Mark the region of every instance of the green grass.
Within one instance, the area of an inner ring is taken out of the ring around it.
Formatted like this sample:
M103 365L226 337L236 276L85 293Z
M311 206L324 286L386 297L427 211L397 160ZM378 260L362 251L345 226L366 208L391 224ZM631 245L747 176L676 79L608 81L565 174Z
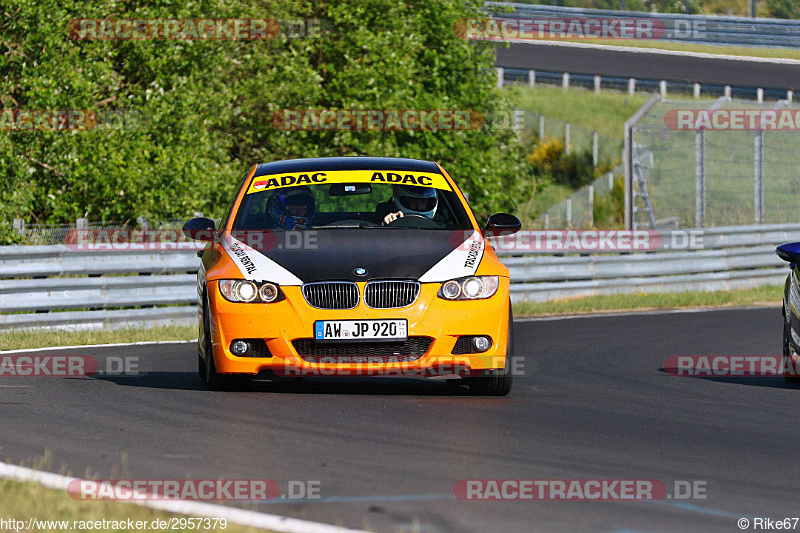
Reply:
M153 520L168 520L172 517L189 519L189 515L180 515L157 510L142 506L118 501L83 501L70 498L65 491L48 488L33 482L23 482L12 480L0 479L0 492L3 496L0 500L0 518L27 521L28 519L68 521L68 527L63 529L56 527L43 527L35 531L60 533L64 531L88 531L88 529L73 528L74 521L124 521L131 520L148 522L148 527L137 531L157 531L149 527ZM224 532L229 533L245 533L263 531L259 529L241 526L228 522ZM188 527L175 530L189 531ZM117 530L128 531L127 527ZM216 530L224 530L218 526Z
M757 57L766 58L775 58L800 59L800 50L784 48L766 48L726 46L666 41L653 41L622 39L583 39L581 40L566 40L564 41L601 45L622 46L638 48L648 48L664 50L680 51L727 55Z
M0 332L0 350L26 349L53 346L61 346L137 342L176 340L185 340L197 338L197 326L168 326L148 329L129 329L86 331L61 331L21 330L5 332Z
M591 131L595 130L602 134L617 138L621 141L624 137L624 123L633 113L647 101L650 95L638 93L631 96L624 93L612 91L603 91L599 94L580 89L565 90L559 87L539 85L533 89L520 86L510 86L505 91L512 104L545 116L574 124Z
M515 317L528 316L538 316L633 310L747 306L752 305L781 305L783 286L769 285L751 289L744 289L729 291L697 292L603 295L566 299L540 303L534 302L520 302L513 305Z

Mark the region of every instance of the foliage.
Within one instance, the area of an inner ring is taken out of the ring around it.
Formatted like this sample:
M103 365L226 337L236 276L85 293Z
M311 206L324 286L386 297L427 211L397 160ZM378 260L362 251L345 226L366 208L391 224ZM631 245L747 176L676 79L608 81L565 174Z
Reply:
M96 221L127 221L143 215L154 220L187 216L196 211L219 217L240 177L253 163L298 157L371 155L421 158L440 161L466 191L478 212L512 210L524 185L525 165L515 134L508 130L398 132L282 131L271 125L270 116L279 109L471 109L489 114L507 105L494 86L493 45L460 40L452 30L457 19L478 16L482 1L441 0L401 3L384 0L346 1L281 0L250 3L243 0L179 0L171 2L140 0L20 0L0 7L0 99L4 109L57 109L118 110L131 120L124 128L106 127L74 132L8 131L0 141L0 242L8 242L11 220L17 216L32 222L62 223L84 216ZM70 38L66 26L72 18L148 18L199 17L310 18L327 20L329 33L301 39L282 36L268 41L190 40L81 41Z

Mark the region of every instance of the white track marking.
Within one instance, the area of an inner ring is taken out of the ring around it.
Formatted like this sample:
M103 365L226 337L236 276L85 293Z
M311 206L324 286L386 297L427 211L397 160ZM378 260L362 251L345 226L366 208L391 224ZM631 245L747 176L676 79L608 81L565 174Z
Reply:
M541 40L508 39L500 42L510 42L524 44L543 46L560 46L578 48L584 48L625 52L689 57L737 61L800 65L800 60L784 58L769 58L750 56L742 56L696 52L658 49L654 48L643 48L612 45L607 45Z
M198 339L188 339L186 340L160 341L146 341L126 343L95 344L87 345L56 346L36 348L8 350L4 351L0 350L0 354L27 353L32 352L62 350L77 349L100 348L130 346L159 345L195 343Z
M189 501L131 501L125 503L130 503L164 511L198 517L224 518L230 522L246 526L270 530L283 533L364 533L359 530L350 529L332 525L269 514L209 503ZM13 479L23 481L33 481L50 488L64 490L64 497L69 497L66 491L70 482L76 478L31 469L0 462L0 478Z

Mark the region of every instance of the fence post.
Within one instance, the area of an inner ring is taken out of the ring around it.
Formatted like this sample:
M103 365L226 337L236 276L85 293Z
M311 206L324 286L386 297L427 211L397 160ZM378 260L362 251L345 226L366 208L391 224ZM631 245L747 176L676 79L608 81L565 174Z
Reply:
M540 140L544 140L545 132L545 119L543 115L539 115L539 138Z
M535 70L528 70L528 83L530 88L535 88L536 81L536 77Z
M504 68L502 67L497 67L497 80L496 85L498 89L503 87L504 79Z
M566 121L565 126L565 152L568 156L571 152L570 145L570 123Z
M592 155L593 167L597 168L598 162L598 135L597 131L592 131Z
M594 79L594 90L595 94L599 94L601 90L601 76L595 74Z
M140 225L142 227L143 231L147 231L150 229L150 225L148 219L144 216L139 216L141 217L137 217L137 221Z
M635 92L636 84L636 79L634 78L629 78L628 83L628 94L632 96Z
M763 221L764 210L763 189L763 163L764 145L763 130L756 130L755 135L755 183L754 204L755 222L760 225Z
M564 72L562 76L562 88L565 89L569 89L570 81L570 76L568 72Z
M570 196L566 201L566 223L567 229L571 229L572 225L572 199Z
M666 80L662 80L659 82L660 94L662 98L666 98L667 94L667 84Z
M763 88L758 88L757 91L757 102L759 103L763 103L764 96L764 92Z
M594 205L594 185L588 185L589 205L589 227L593 227L594 225L593 209Z
M724 97L727 98L731 98L731 86L727 85L726 85L724 89Z
M705 135L705 131L702 129L697 131L696 136L696 187L695 210L695 228L703 228L705 223Z
M608 172L609 190L610 192L613 188L614 180L614 176L612 172Z
M24 237L25 233L25 223L24 219L15 218L13 221L13 228L15 232Z
M544 218L545 230L548 230L550 225L549 218L549 212L547 212L544 214Z
M788 89L786 98L789 103L792 103L793 101L793 97L794 91Z
M701 95L701 84L699 83L694 83L693 86L693 94L695 99L699 99Z
M76 221L76 228L79 232L83 231L84 232L88 230L88 219L86 218L78 218Z

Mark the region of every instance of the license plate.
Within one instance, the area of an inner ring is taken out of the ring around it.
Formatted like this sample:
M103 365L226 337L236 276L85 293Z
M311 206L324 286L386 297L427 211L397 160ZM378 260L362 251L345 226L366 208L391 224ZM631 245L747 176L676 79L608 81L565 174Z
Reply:
M331 342L342 341L384 340L388 341L407 340L407 320L402 319L394 320L353 320L331 321L315 321L315 339L319 341L327 341Z

